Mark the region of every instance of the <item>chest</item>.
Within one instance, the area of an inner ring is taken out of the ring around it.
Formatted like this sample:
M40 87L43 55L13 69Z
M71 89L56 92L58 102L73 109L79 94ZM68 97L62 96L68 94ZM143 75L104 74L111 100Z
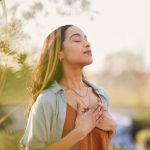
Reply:
M78 94L73 91L67 91L65 92L66 100L67 104L68 104L73 108L76 110L77 110L77 104L80 103L81 105L81 107L85 108L89 108L93 106L95 104L99 102L100 102L100 98L98 94L91 88L89 86L87 93L86 92L83 93L86 93L83 97L83 94L82 96Z

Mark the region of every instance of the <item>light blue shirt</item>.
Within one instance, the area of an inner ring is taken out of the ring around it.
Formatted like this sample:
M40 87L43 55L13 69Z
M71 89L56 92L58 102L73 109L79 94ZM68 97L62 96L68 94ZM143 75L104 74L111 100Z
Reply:
M36 102L34 103L30 112L25 132L21 140L21 144L30 147L40 149L45 147L46 145L54 143L58 141L62 138L63 129L65 120L66 112L66 98L63 90L59 83L57 81L53 81L55 82L49 87L42 92L37 98ZM103 106L104 105L108 110L109 104L109 97L106 91L103 89L91 83L86 80L83 81L88 84L101 98Z

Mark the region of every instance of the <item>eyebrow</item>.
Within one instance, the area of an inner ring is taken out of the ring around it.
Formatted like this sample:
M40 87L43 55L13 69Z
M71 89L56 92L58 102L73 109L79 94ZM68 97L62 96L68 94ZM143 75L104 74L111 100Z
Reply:
M74 36L78 36L82 37L82 35L78 33L76 33L72 35L71 34L70 39ZM87 36L85 35L84 36L87 40Z

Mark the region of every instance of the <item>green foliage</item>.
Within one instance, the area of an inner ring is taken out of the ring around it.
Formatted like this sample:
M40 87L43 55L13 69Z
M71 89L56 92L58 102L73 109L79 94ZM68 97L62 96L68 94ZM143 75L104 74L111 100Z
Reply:
M0 105L0 131L3 130L7 130L7 126L11 124L12 122L12 120L8 117L4 119L6 120L2 119L6 116L6 113L3 109L2 105Z
M1 130L0 135L0 150L21 150L20 143L19 142L22 135L22 132L14 133L9 133L4 131L2 132Z
M3 26L0 26L0 63L0 97L6 82L7 79L8 81L8 74L14 70L19 69L23 66L21 65L26 65L27 54L25 52L21 52L22 50L22 42L26 39L27 35L22 32L22 25L20 21L18 20L12 20L12 21L8 23Z
M20 64L24 64L25 61L27 57L27 54L21 53L23 54L18 54L17 59L17 63Z
M1 93L0 99L3 100L3 103L20 103L24 102L24 100L27 96L28 92L27 94L27 87L28 87L30 83L28 82L30 82L31 74L31 70L30 66L26 65L22 65L21 69L20 70L15 72L10 68L8 68L6 79L6 81ZM1 102L2 104L2 101Z

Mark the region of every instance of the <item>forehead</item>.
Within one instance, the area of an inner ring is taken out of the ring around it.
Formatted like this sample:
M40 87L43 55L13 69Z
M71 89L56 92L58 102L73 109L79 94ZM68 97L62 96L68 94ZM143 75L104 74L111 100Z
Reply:
M83 35L84 36L85 35L83 31L79 28L75 26L73 26L69 27L66 31L66 38L68 38L72 35L77 33Z

